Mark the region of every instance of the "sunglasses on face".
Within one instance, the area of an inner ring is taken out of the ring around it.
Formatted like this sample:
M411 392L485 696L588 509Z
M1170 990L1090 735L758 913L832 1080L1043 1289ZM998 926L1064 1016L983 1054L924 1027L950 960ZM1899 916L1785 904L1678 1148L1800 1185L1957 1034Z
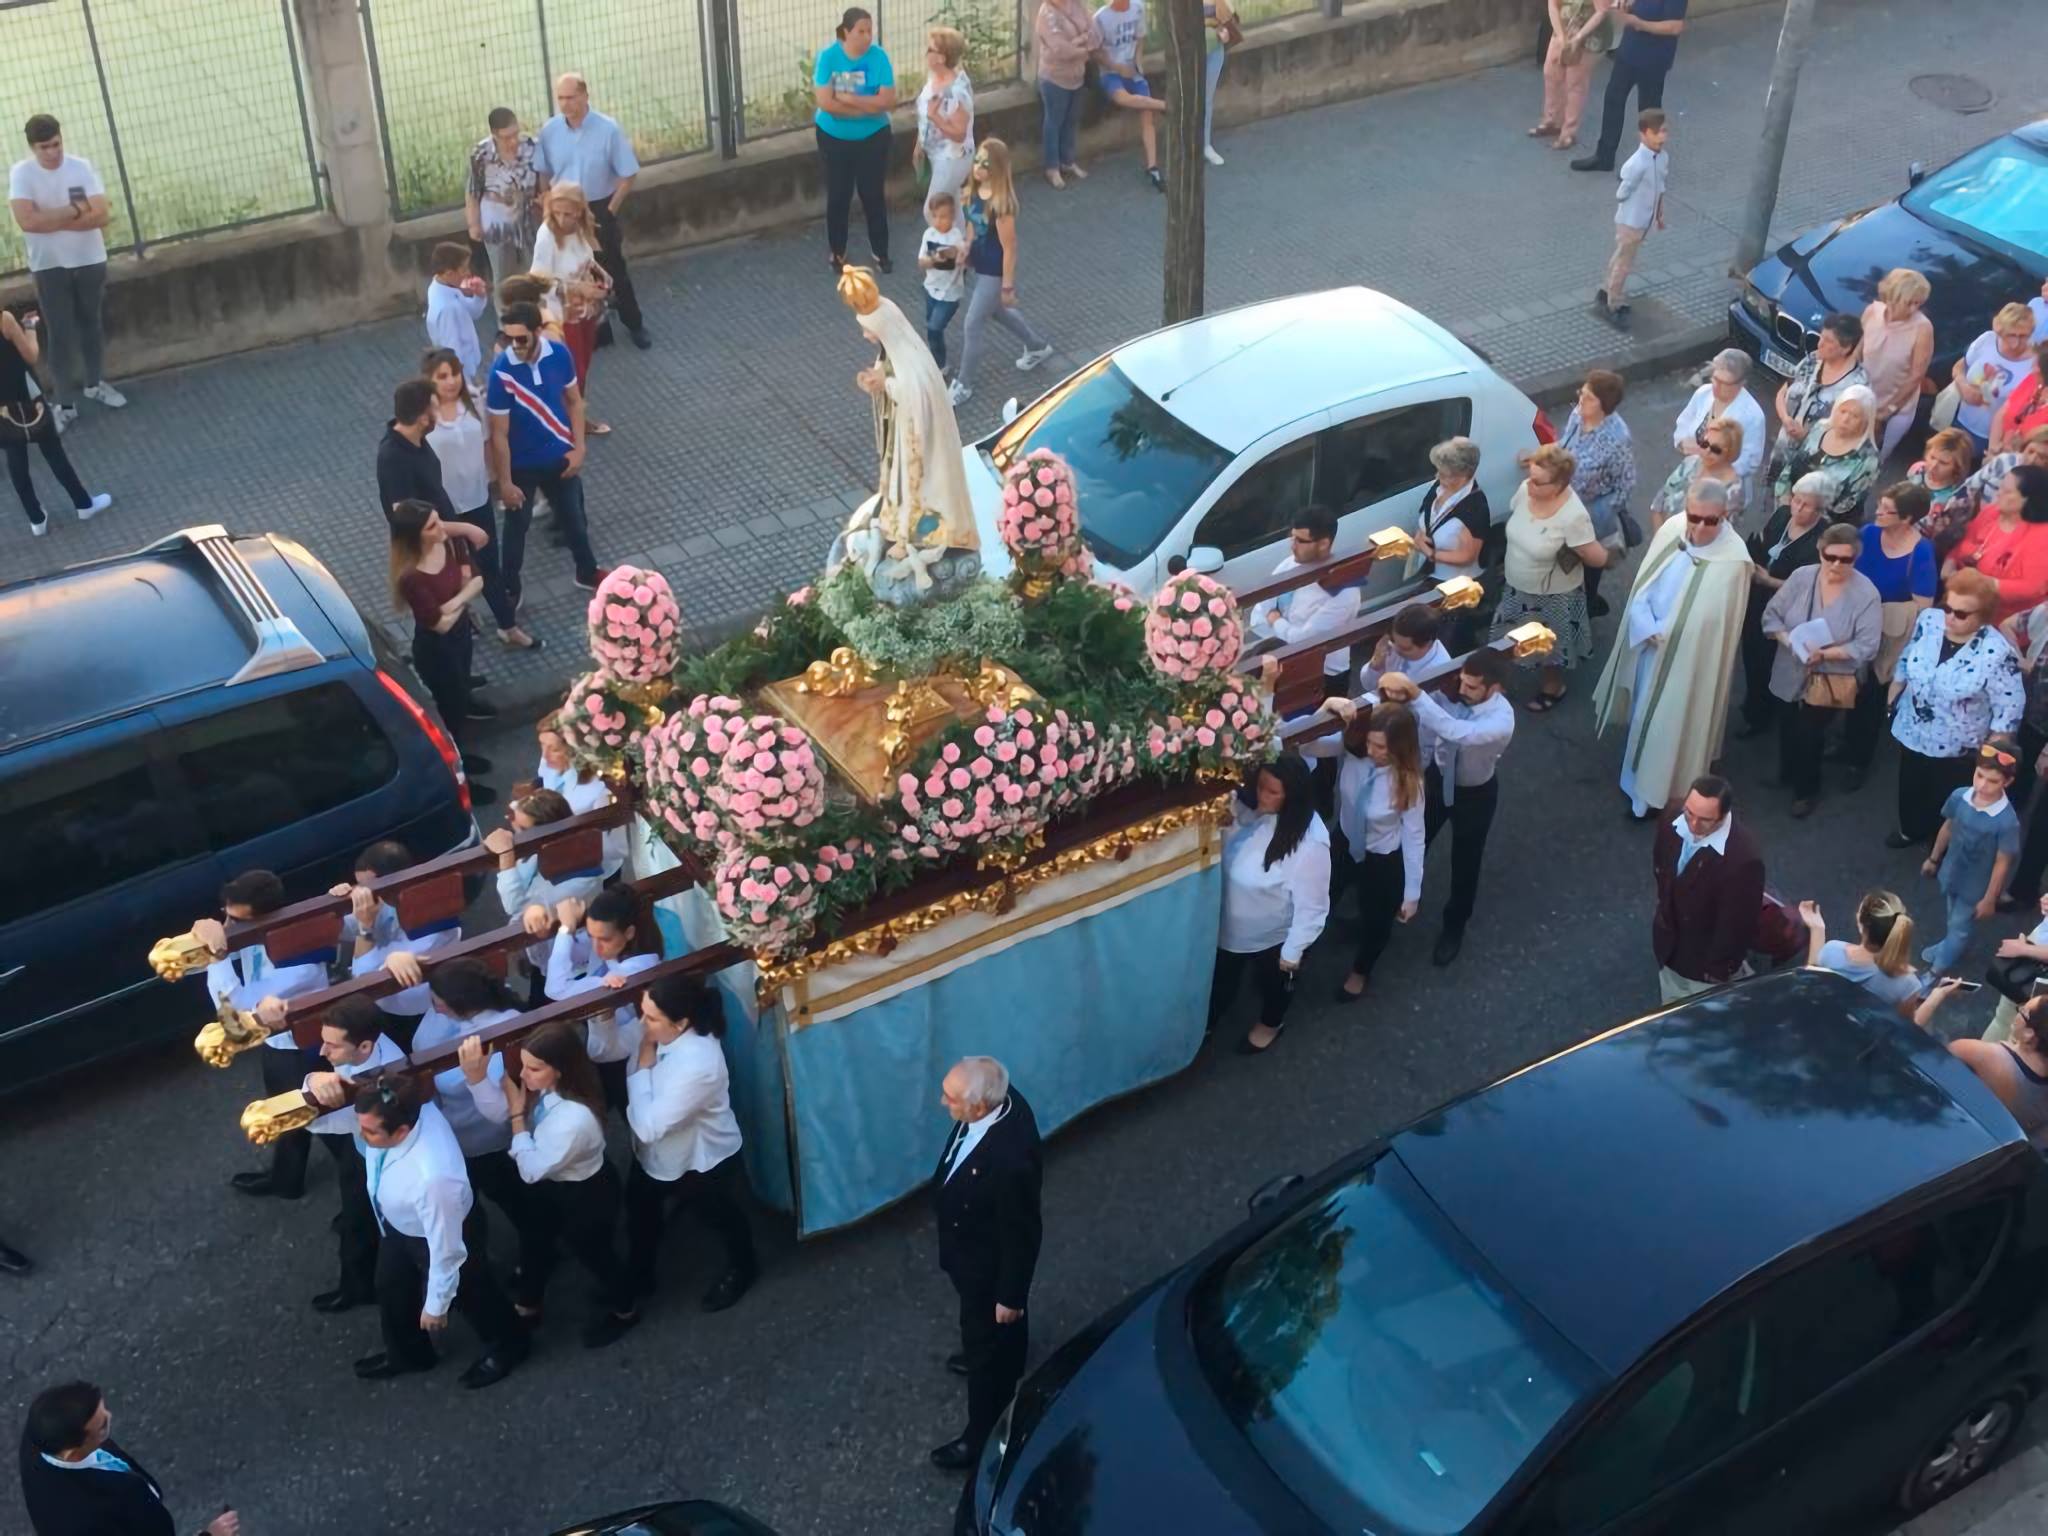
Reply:
M1684 514L1689 525L1705 527L1719 526L1723 520L1720 516L1707 516L1689 513Z
M1820 557L1823 563L1834 565L1853 565L1856 558L1854 554L1824 554Z
M1980 761L1988 763L1994 762L2004 767L2011 768L2016 766L2017 760L2015 756L1988 744L1980 746L1978 756Z
M1943 612L1952 617L1961 620L1973 620L1979 617L1978 611L1972 608L1957 606L1951 603L1943 605Z

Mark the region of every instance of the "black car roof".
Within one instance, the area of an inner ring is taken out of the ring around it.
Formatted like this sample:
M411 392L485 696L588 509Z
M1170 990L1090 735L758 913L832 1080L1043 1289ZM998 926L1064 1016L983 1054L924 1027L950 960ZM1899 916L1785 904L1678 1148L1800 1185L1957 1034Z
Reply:
M1600 1367L1617 1374L1727 1288L1777 1258L1973 1161L2025 1144L2018 1127L1938 1041L1873 1005L1869 993L1831 972L1804 970L1756 979L1621 1028L1465 1098L1396 1135L1391 1146L1424 1189L1513 1289Z
M178 536L143 550L75 565L55 573L0 586L0 752L234 679L249 665L257 646L234 593L198 542ZM308 648L298 665L345 655L349 646L286 558L265 536L228 540Z

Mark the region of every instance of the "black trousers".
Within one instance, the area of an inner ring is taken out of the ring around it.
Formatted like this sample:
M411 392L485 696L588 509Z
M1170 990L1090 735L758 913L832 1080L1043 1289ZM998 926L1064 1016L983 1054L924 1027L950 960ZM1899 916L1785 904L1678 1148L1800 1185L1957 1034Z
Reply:
M1451 893L1443 912L1442 922L1445 933L1462 934L1473 912L1486 841L1497 809L1499 795L1497 777L1475 786L1458 786L1453 804L1443 804L1441 772L1433 765L1426 770L1425 837L1426 847L1446 823L1451 827Z
M519 1272L514 1298L522 1308L540 1309L548 1282L563 1248L597 1281L597 1300L600 1310L623 1315L633 1310L633 1295L628 1275L614 1242L614 1228L622 1203L621 1184L609 1164L581 1182L545 1181L527 1186L526 1216L519 1228Z
M1667 70L1641 70L1627 63L1616 53L1612 60L1604 92L1602 118L1595 155L1603 161L1614 162L1624 129L1633 126L1628 113L1628 99L1632 91L1636 96L1638 110L1661 107Z
M567 459L548 465L513 469L513 481L526 498L520 507L506 509L500 562L504 591L515 610L523 595L523 559L537 492L544 494L554 513L554 529L571 555L576 577L595 585L598 568L590 540L581 474L567 477L560 472Z
M484 582L483 595L497 627L501 630L509 629L517 623L516 609L504 584L498 526L493 501L488 500L479 507L458 513L459 520L484 530L491 541L481 548L471 550L471 557Z
M815 132L826 184L826 217L829 251L842 258L846 254L852 200L858 192L867 224L869 247L877 261L889 259L889 234L885 184L891 149L891 131L885 126L882 131L860 140L839 139L818 128Z
M596 200L590 205L598 236L597 261L612 280L611 304L619 320L632 332L643 327L643 317L623 247L623 238L616 214L611 210L608 200Z
M416 1366L429 1364L436 1358L433 1344L418 1322L424 1306L430 1258L427 1240L387 1229L380 1238L375 1271L375 1288L384 1347L393 1358ZM460 1270L453 1309L466 1319L487 1348L495 1348L517 1337L518 1323L513 1307L491 1271L486 1252L486 1233L479 1206L473 1204L461 1234L468 1254Z
M1780 711L1780 702L1768 689L1778 644L1762 632L1762 616L1772 593L1751 585L1740 635L1740 655L1745 687L1742 712L1745 723L1754 731L1762 731L1774 721Z
M961 1351L967 1367L968 1421L963 1436L977 1452L1017 1389L1028 1355L1028 1312L1007 1324L995 1321L996 1294L989 1290L962 1288L955 1282L960 1304Z
M1795 703L1780 703L1779 777L1797 800L1812 800L1819 795L1822 785L1822 764L1827 730L1834 719L1848 717L1853 711L1818 708L1803 701Z
M2048 792L2037 791L2027 819L2023 845L2008 887L2015 899L2023 903L2034 900L2040 894L2044 870L2048 870ZM2022 770L2030 775L2033 769L2029 766Z
M472 697L470 681L474 665L473 651L474 625L465 613L448 632L440 633L416 622L411 652L416 671L432 697L450 733L460 742L469 734Z
M606 1107L623 1118L626 1114L628 1101L626 1082L631 1064L626 1058L594 1063L604 1094Z
M758 1266L750 1225L745 1213L729 1189L731 1180L738 1176L737 1153L709 1171L689 1171L673 1182L656 1181L636 1162L627 1180L625 1202L629 1276L636 1293L645 1294L654 1290L661 1237L667 1221L678 1210L692 1212L718 1236L724 1248L728 1268L751 1274Z
M301 1089L307 1073L327 1067L316 1053L296 1048L283 1050L266 1044L256 1047L265 1097ZM294 1199L303 1193L308 1160L314 1138L310 1131L301 1129L285 1133L273 1141L269 1174L275 1194Z
M351 1135L322 1133L316 1138L335 1163L340 1196L340 1211L336 1227L339 1255L338 1290L358 1301L368 1301L374 1297L376 1261L379 1245L379 1229L367 1187L365 1162Z
M1901 746L1897 798L1898 830L1915 841L1929 841L1938 831L1942 822L1942 809L1951 791L1970 782L1974 769L1974 753L1950 758L1931 758Z
M1867 769L1873 760L1890 719L1889 684L1871 675L1865 677L1854 706L1847 714L1843 729L1840 759L1856 768Z
M523 1243L532 1217L533 1202L530 1196L531 1189L520 1175L507 1150L464 1156L474 1196L472 1214L484 1234L488 1236L488 1221L482 1210L482 1200L489 1199L511 1224Z
M56 427L53 410L46 405L32 436L48 467L71 499L74 510L89 507L92 499L69 460ZM34 487L29 467L28 444L12 426L0 422L0 444L4 444L10 477L26 516L32 525L46 518ZM27 414L34 406L16 405L4 408L16 414Z
M1218 949L1216 953L1208 1013L1208 1027L1212 1030L1223 1015L1235 1002L1247 969L1253 975L1259 998L1258 1022L1276 1030L1283 1026L1293 998L1295 978L1280 966L1281 946L1274 946L1258 953L1239 953Z
M1368 851L1361 860L1353 861L1341 833L1333 839L1333 909L1346 890L1355 886L1358 892L1359 926L1352 968L1359 975L1369 978L1393 931L1404 898L1405 868L1400 850L1382 854Z

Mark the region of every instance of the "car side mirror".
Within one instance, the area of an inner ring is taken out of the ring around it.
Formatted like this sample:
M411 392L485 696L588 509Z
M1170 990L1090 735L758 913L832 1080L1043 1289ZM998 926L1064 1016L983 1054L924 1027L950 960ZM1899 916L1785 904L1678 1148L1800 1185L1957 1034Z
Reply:
M1196 546L1190 550L1185 563L1185 567L1205 575L1212 575L1222 570L1226 559L1220 549L1210 546Z
M1304 1183L1304 1177L1297 1173L1275 1178L1255 1191L1247 1200L1247 1210L1250 1215L1257 1216L1268 1210L1289 1193Z
M1006 400L1002 409L1002 419L1005 425L1011 424L1017 417L1020 411L1019 399L1013 396Z
M1919 161L1914 161L1909 164L1907 176L1909 188L1916 187L1925 179L1926 171L1924 164Z

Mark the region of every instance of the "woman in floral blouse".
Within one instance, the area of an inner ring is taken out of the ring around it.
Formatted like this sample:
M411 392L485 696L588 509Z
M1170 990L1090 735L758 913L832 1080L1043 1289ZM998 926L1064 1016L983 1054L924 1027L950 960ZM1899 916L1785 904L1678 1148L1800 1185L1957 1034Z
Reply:
M1976 459L1974 442L1968 434L1954 427L1932 433L1925 446L1922 459L1911 466L1908 479L1928 492L1929 510L1919 523L1920 533L1934 544L1938 558L1946 558L1976 510L1976 500L1970 490Z
M2026 697L2018 655L1991 622L1997 599L1995 583L1975 571L1961 570L1948 579L1943 605L1920 615L1895 670L1889 694L1894 705L1892 733L1901 748L1897 806L1898 826L1886 839L1887 847L1904 848L1930 839L1941 826L1941 810L1951 791L1969 782L1977 748L1992 735L2013 733L2021 720Z
M1779 389L1774 405L1780 428L1767 469L1774 477L1787 456L1828 418L1839 395L1849 387L1868 386L1869 380L1861 362L1862 324L1856 316L1836 313L1823 320L1813 349L1799 364L1792 378Z
M1630 429L1616 411L1625 391L1621 375L1599 368L1588 374L1557 444L1576 461L1570 487L1590 516L1597 539L1616 553L1625 548L1619 520L1637 480ZM1585 585L1589 616L1598 617L1610 611L1599 595L1601 570L1588 567Z
M1780 505L1789 498L1793 485L1810 473L1826 474L1834 484L1834 498L1826 513L1826 520L1862 524L1864 499L1875 482L1879 466L1874 431L1877 424L1875 393L1865 385L1852 385L1839 391L1824 426L1807 434L1788 452L1777 474L1774 489Z

